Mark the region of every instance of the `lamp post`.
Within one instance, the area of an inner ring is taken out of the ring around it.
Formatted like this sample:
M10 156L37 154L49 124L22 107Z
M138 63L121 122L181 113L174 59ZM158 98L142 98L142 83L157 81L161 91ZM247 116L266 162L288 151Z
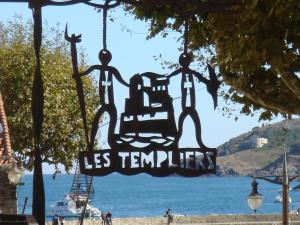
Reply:
M282 174L280 177L276 176L257 176L256 179L261 179L275 184L279 184L282 185L282 224L284 225L288 225L289 223L289 191L288 193L289 187L289 182L300 176L298 175L296 175L292 177L289 179L288 173L287 170L287 161L285 147L284 145L284 150L283 169ZM273 180L268 177L275 177L275 179Z
M257 189L258 183L257 184L256 179L255 176L252 183L252 190L247 199L248 206L255 212L259 209L262 203L262 198L261 194L259 194Z
M287 166L286 151L285 152L284 156L283 169L282 190L283 194L282 199L282 203L283 225L288 225L289 223L289 218L288 214L289 204L288 198L289 198L288 194L289 186L288 174L287 170Z

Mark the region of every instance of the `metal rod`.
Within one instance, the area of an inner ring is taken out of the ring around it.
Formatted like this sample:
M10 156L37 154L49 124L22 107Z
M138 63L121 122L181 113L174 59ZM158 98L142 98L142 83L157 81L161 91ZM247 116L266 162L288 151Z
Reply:
M28 3L28 0L0 0L1 3Z
M80 220L79 218L78 224L83 225L83 223L85 216L87 206L89 198L90 198L90 194L92 187L93 179L93 175L90 181L90 184L89 184L87 197L83 208L82 210Z
M32 213L39 225L45 225L45 196L42 166L41 145L40 147L43 121L44 115L43 111L44 105L44 95L43 80L41 72L41 63L40 54L42 39L42 7L39 5L37 0L32 0L30 3L30 7L32 7L34 26L34 47L36 60L35 71L33 82L32 93L32 114L34 137L34 165L33 182L33 186Z
M24 202L23 208L22 211L22 215L24 215L27 203L28 199L28 198L26 195Z
M187 54L188 50L188 40L189 24L189 19L188 16L185 20L184 27L184 53Z
M233 0L226 2L212 1L214 2L206 2L198 0L189 0L190 4L193 4L196 8L195 12L197 13L201 12L212 13L235 13L235 11L231 9L231 7L238 4L242 2L241 0ZM98 8L103 8L103 5L94 3L89 0L72 0L60 1L44 0L39 2L40 6L45 6L49 5L56 6L66 6L81 3ZM147 6L148 8L174 4L174 0L164 0L156 1L158 0L147 1ZM112 4L110 8L114 8L121 3L125 4L129 4L135 6L140 6L143 4L145 4L144 1L136 0L116 0L116 3ZM27 3L31 0L0 0L0 3Z
M283 225L288 225L289 223L289 217L288 213L290 212L288 212L289 206L288 195L288 191L289 185L287 185L283 184L282 188L283 190L282 207L282 211L283 209L282 213L283 213L282 217L283 221Z

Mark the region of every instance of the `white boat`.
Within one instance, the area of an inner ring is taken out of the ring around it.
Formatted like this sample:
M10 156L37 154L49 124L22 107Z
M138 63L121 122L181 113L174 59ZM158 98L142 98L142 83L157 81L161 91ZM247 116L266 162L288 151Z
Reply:
M67 197L62 201L58 201L54 204L50 206L50 209L48 213L49 215L53 216L57 214L58 215L62 215L66 217L74 217L81 216L84 207L83 205L77 206L76 207L76 202L71 199L68 197ZM98 208L94 207L89 204L87 204L85 214L86 217L99 217L101 216L101 212Z
M73 181L69 194L65 194L65 199L61 201L57 201L55 204L51 205L48 214L50 216L58 215L62 215L66 217L72 217L81 216L85 208L85 217L101 217L101 212L98 208L91 206L91 200L94 194L94 190L92 185L92 181L91 177L80 173L79 169L79 165L77 164L74 176Z
M275 197L274 203L282 203L282 195L279 195ZM288 202L289 201L290 204L292 202L292 200L289 196Z

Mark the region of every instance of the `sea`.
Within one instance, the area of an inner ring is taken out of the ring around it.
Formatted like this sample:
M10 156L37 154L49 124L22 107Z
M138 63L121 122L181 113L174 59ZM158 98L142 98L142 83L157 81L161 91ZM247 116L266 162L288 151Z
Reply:
M131 217L162 216L169 207L173 213L184 215L198 215L221 214L253 214L247 204L247 198L251 191L251 186L252 178L248 177L204 177L190 178L175 176L160 178L144 174L132 176L126 176L118 174L113 174L102 177L94 177L93 183L95 194L91 204L104 212L110 210L114 217ZM60 174L54 180L51 175L44 175L45 192L46 200L46 214L48 219L52 217L49 213L50 206L63 199L65 194L69 193L74 175ZM280 203L274 203L275 197L281 194L281 185L273 184L262 180L258 180L258 191L263 197L263 202L261 207L257 213L266 214L272 214L281 213L282 207ZM32 200L32 175L26 175L22 180L24 186L19 186L18 193L18 203L19 211L21 211L24 204L25 197L28 197L28 202L26 206L26 213L31 213ZM300 191L295 191L291 190L290 194L292 201L290 205L290 210L300 207ZM295 186L298 184L292 182L290 186Z

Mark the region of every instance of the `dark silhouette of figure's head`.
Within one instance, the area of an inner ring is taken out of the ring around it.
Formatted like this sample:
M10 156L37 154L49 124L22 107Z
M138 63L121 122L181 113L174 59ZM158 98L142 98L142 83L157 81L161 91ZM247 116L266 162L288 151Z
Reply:
M101 64L106 66L108 65L112 58L112 54L110 53L111 52L105 49L102 49L99 53L99 55L98 56L101 63Z
M184 68L188 68L191 62L191 60L190 56L186 53L182 53L179 58L179 64Z

